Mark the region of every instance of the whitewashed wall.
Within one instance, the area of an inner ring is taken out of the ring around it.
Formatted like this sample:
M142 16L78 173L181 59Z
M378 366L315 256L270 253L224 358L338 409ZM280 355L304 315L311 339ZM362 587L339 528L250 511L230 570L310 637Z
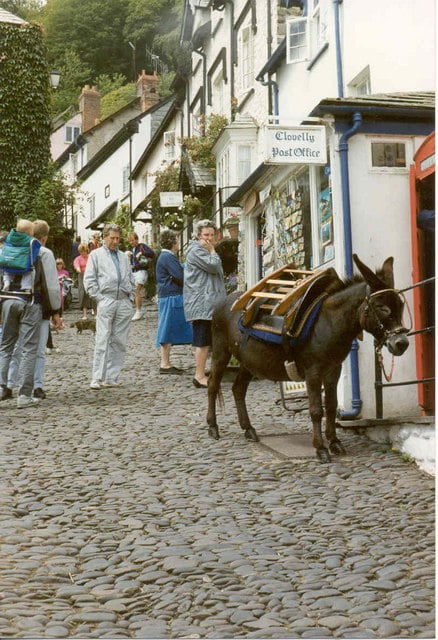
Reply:
M422 0L416 3L409 0L369 0L364 4L363 0L349 0L341 4L344 15L343 36L344 46L344 65L345 83L350 82L365 65L369 65L371 72L371 93L406 91L434 90L435 82L435 35L436 25L434 0Z

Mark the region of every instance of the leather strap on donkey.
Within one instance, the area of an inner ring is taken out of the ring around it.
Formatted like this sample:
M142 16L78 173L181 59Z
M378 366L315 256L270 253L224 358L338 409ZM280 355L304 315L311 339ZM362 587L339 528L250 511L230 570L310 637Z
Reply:
M243 312L239 322L239 327L246 337L251 337L264 341L282 344L288 357L292 358L294 349L300 344L306 340L331 287L339 278L335 270L331 268L314 272L307 271L303 272L293 269L291 265L287 265L264 279L243 295L234 303L233 310L243 308Z

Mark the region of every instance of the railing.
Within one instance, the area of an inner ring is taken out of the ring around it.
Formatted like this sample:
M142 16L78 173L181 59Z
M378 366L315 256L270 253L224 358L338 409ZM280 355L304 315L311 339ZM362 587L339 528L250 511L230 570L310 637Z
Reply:
M416 384L417 385L435 382L435 377L417 379L398 382L390 382L392 381L383 382L383 375L381 363L380 363L377 352L375 352L375 381L374 385L375 389L376 417L378 419L383 419L383 389L388 387L403 386ZM414 330L412 330L408 333L408 337L423 334L434 334L435 330L435 324ZM435 282L435 277L431 277L399 291L404 292L402 293L419 287L425 287Z

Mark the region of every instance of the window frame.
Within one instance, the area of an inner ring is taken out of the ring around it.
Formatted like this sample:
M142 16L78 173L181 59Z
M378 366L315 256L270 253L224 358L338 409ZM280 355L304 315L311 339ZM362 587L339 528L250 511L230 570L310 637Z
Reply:
M246 92L251 89L254 85L254 36L251 24L246 24L239 30L239 69L240 83L242 92Z
M65 127L65 141L68 145L69 144L73 143L81 133L81 127L76 125L72 125L66 124ZM70 132L70 136L68 135Z
M130 170L129 165L126 165L122 170L122 196L126 196L129 192L129 182Z
M95 195L93 194L88 198L89 212L89 222L91 223L95 218Z
M292 64L308 61L310 57L310 37L309 18L305 17L291 17L286 22L286 30L287 36L286 45L286 64ZM291 44L291 40L294 35L297 36L304 35L305 39L305 44L299 44L292 47ZM294 34L289 33L291 25L297 25L300 23L306 27L303 30ZM304 54L295 59L291 57L292 50L300 51L303 50Z
M166 161L171 161L175 159L176 153L176 132L174 128L173 130L165 131L163 134L164 153Z
M385 137L370 136L367 139L368 150L367 148L368 158L369 173L408 174L410 165L412 162L412 146L406 138L394 137L385 136ZM373 166L372 144L380 144L403 145L405 152L405 166Z
M241 184L248 178L251 172L253 149L251 144L237 143L236 146L236 164L237 184ZM247 155L245 158L241 157L241 152L245 151ZM243 169L245 166L246 170Z

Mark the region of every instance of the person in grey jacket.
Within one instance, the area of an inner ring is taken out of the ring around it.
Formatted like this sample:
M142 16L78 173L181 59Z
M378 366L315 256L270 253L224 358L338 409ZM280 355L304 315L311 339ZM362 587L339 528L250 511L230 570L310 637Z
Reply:
M121 236L121 227L115 224L106 224L103 230L103 245L90 253L84 276L84 288L90 297L97 302L97 311L94 355L90 388L97 390L103 387L112 387L119 386L118 379L124 362L135 294L135 284L129 260L125 254L118 249Z
M202 220L197 223L195 228L196 238L189 243L185 263L183 295L184 299L184 309L186 320L192 322L193 332L193 345L195 349L195 362L196 368L193 383L197 388L207 388L208 379L205 370L205 366L212 341L211 328L211 320L215 306L226 298L223 270L221 260L215 249L215 224L209 220Z
M38 353L38 346L43 318L52 316L53 327L58 330L61 326L61 319L59 313L61 305L61 299L55 261L53 253L41 245L38 262L36 264L33 299L25 289L22 282L12 286L9 290L11 297L3 301L2 309L3 327L3 335L0 347L0 380L1 390L0 401L6 400L12 397L12 390L8 385L8 375L14 349L19 344L18 390L17 407L22 408L31 407L39 402L41 398L37 396L32 397L32 391L34 387L34 379ZM21 219L17 223L17 229L21 229L23 224L29 236L33 236L36 230L40 239L47 239L49 232L49 226L46 221L39 220L34 223L28 220ZM44 360L42 366L44 371Z
M34 380L33 397L39 399L44 399L46 394L43 388L44 377L46 361L46 349L50 328L50 319L52 315L51 308L61 312L61 297L58 277L55 259L52 251L45 246L48 240L50 228L48 224L45 220L36 220L33 224L33 235L40 241L41 245L39 255L44 272L49 304L46 303L42 305L42 319L40 325L39 337L34 372ZM8 389L13 389L16 385L21 356L21 339L16 344L11 361L9 366L7 384ZM62 321L60 318L61 324L62 329Z

